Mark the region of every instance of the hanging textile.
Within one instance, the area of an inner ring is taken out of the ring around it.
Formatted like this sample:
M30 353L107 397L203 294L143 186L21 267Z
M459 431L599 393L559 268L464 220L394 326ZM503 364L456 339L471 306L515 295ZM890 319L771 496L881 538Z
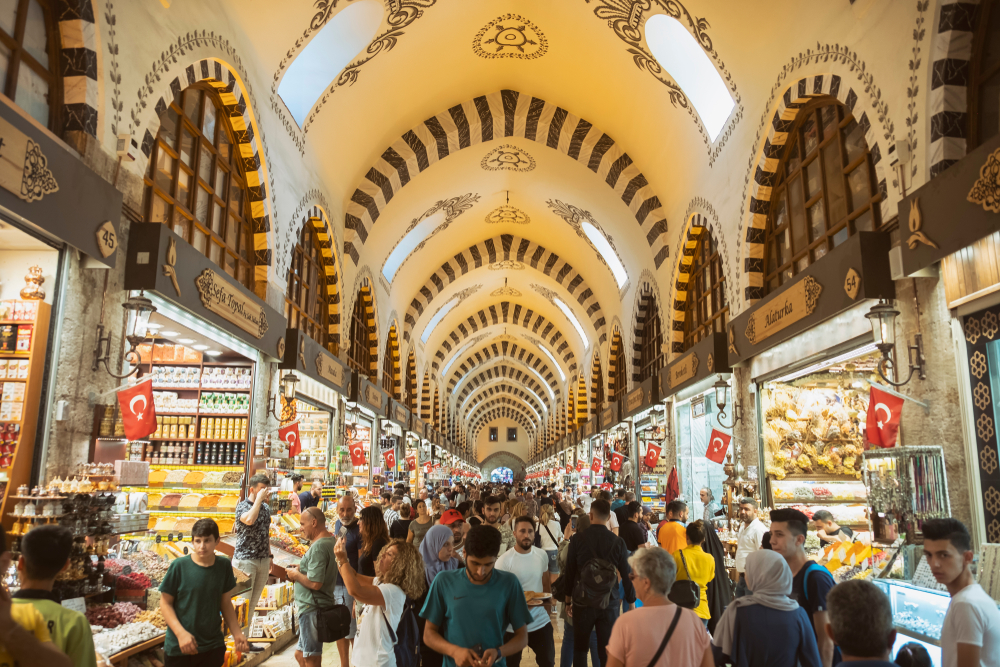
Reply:
M669 474L664 496L665 496L665 503L669 503L680 495L679 487L679 483L676 466L674 466Z

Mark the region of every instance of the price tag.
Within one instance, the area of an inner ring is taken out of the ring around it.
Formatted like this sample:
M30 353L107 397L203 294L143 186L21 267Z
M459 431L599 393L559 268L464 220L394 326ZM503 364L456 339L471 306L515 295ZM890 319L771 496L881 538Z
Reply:
M106 221L98 227L96 233L99 250L103 257L107 258L115 252L117 248L117 237L115 229L111 221Z
M125 575L131 574L132 570L131 565L127 565L122 568L122 574Z
M86 613L86 603L84 597L76 597L78 598L67 599L62 601L62 606L68 609L84 614Z

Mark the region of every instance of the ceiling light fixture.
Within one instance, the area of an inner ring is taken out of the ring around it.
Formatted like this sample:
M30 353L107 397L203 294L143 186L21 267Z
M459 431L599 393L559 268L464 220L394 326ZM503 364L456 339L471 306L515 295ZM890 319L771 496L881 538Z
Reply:
M181 338L177 341L182 344L187 345L195 342L195 340L190 338Z
M207 350L206 349L205 354L212 356L218 356L222 354L222 352L218 350Z
M196 345L192 345L193 349L200 351L208 350L208 346L203 344L198 344Z
M176 331L170 330L165 330L160 332L161 335L166 336L171 336L171 337L180 335L180 333Z

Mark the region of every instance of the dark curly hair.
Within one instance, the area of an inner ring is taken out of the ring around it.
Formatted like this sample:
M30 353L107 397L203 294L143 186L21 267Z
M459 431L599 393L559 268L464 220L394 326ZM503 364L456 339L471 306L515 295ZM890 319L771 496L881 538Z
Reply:
M496 556L499 552L502 540L500 531L491 526L483 525L474 525L469 530L465 539L465 553L467 557L480 558L487 558L491 556Z

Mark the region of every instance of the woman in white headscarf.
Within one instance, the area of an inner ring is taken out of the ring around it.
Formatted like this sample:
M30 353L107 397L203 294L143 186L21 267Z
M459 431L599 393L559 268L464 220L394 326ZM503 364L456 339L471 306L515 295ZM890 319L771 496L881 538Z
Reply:
M813 628L805 611L791 597L793 577L785 559L773 551L761 550L749 554L746 563L746 583L752 594L734 600L726 609L716 628L713 642L717 650L717 664L731 664L735 667L818 667L822 665Z

